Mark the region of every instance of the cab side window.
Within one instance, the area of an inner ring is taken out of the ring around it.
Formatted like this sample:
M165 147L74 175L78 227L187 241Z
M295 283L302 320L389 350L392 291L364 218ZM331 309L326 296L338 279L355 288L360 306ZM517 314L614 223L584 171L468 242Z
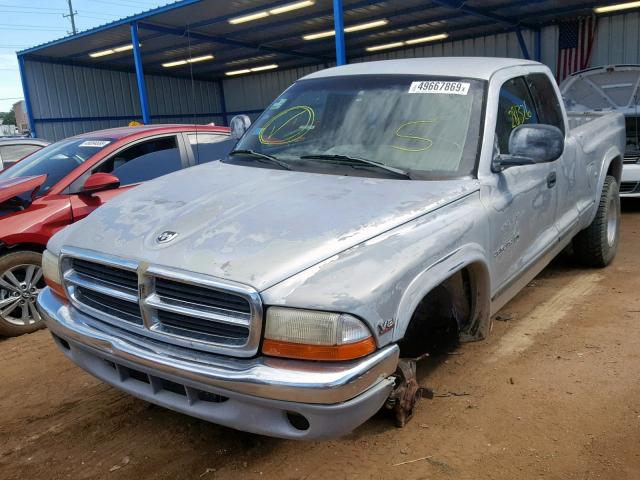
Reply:
M201 164L225 158L235 145L237 140L233 139L228 135L205 133L189 133L188 138L197 164Z
M563 117L559 99L553 86L547 75L540 73L535 73L527 76L527 82L535 102L535 107L540 118L540 123L555 126L565 133L564 117Z
M500 153L507 154L510 134L518 126L524 124L535 124L539 123L537 113L528 87L523 77L517 77L507 81L502 85L499 96L497 121L496 126L496 138Z
M117 153L99 166L94 172L110 173L119 178L122 186L143 182L182 169L182 160L175 135L138 143Z

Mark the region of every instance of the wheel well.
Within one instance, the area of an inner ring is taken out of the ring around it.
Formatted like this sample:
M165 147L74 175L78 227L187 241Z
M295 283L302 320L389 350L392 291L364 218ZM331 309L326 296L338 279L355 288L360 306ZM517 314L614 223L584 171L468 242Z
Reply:
M25 243L18 244L12 245L6 245L0 242L0 256L10 252L19 251L30 251L40 253L44 252L45 246L39 244Z
M618 184L620 183L622 174L623 162L621 157L617 156L618 157L613 158L610 163L608 167L607 174L608 175L614 176Z
M403 338L399 343L401 357L417 357L425 353L431 354L450 348L458 343L461 333L470 329L475 317L475 298L477 297L476 278L477 273L473 267L465 267L448 278L427 293L418 304L412 316Z

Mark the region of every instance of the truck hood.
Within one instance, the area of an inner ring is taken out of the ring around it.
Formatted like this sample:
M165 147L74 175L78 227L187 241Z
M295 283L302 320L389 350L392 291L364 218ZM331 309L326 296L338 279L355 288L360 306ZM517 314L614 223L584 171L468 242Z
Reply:
M41 186L43 184L47 177L46 175L40 175L38 176L18 177L4 180L0 180L0 203L4 202L20 194L31 191L37 187Z
M123 194L73 226L61 242L65 245L94 250L130 259L183 269L238 281L262 290L344 250L478 190L477 181L472 179L449 181L413 181L342 176L238 166L215 162L165 176ZM162 232L176 232L175 238L165 243L158 243ZM60 245L50 245L54 251Z
M597 110L610 111L617 111L626 115L638 115L638 95L636 88L640 79L640 65L608 65L610 66L595 67L572 74L563 81L560 88L567 110L582 112Z

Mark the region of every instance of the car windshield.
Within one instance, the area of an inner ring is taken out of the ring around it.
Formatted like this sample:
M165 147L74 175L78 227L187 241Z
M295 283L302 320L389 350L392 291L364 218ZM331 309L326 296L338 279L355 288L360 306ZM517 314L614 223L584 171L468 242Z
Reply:
M261 156L271 156L272 164L276 169L274 159L283 162L291 169L296 169L306 162L341 164L360 159L369 161L368 167L358 162L358 168L391 169L411 173L411 178L426 179L452 178L474 174L480 133L485 82L475 79L402 75L359 75L305 80L297 82L276 99L241 139L235 150L254 157L256 162L267 163Z
M20 177L35 176L46 174L47 178L39 190L39 194L43 194L73 170L115 140L110 138L70 138L50 145L33 154L6 170L0 173L0 180L10 179Z

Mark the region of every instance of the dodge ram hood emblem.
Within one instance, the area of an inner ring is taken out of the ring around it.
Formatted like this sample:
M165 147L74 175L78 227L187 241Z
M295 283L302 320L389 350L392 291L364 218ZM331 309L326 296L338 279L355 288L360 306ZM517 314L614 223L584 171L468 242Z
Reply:
M156 237L156 243L160 244L164 244L170 242L175 239L178 235L178 233L173 231L164 231Z

